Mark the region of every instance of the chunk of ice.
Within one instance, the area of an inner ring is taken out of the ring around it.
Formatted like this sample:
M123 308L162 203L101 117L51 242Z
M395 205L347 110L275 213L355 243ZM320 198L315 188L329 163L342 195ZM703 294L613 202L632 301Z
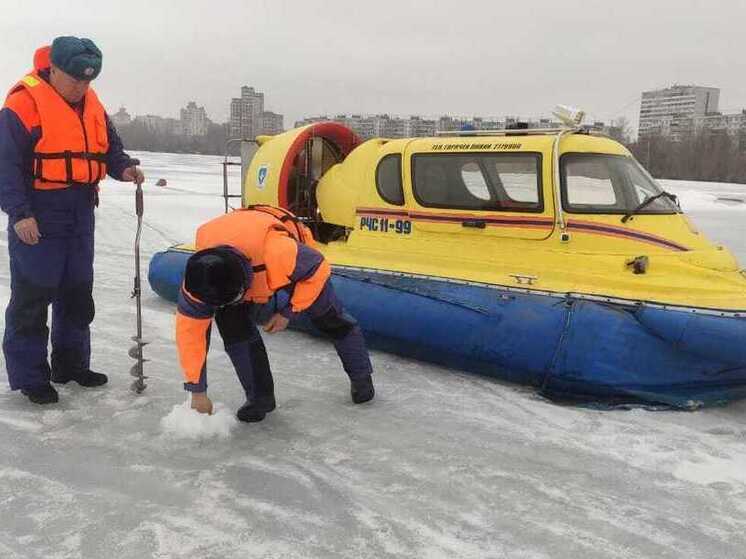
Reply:
M161 430L168 436L173 438L199 440L213 438L228 438L237 421L233 414L226 409L221 403L214 403L213 415L201 414L191 408L189 399L182 404L174 406L170 413L161 419Z

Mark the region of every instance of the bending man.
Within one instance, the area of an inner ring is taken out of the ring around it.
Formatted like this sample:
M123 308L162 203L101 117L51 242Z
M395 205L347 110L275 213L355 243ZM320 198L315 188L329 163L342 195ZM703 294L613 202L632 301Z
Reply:
M362 403L373 399L372 367L362 333L355 320L344 311L332 288L329 264L315 248L310 231L288 212L268 206L255 206L233 212L209 221L197 230L196 253L189 258L178 303L176 326L176 337L180 360L186 382L183 387L192 393L192 407L202 413L212 413L212 404L206 393L206 360L213 316L246 395L246 402L237 412L238 420L250 422L260 421L275 408L274 385L265 347L254 321L258 305L266 303L279 289L290 292L289 304L274 314L263 329L270 333L283 331L294 316L305 314L319 331L331 338L351 382L352 402Z

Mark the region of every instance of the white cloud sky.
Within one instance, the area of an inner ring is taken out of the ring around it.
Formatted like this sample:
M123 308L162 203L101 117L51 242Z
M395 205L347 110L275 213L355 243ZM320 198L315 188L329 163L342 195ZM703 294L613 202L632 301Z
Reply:
M327 0L301 1L142 1L115 2L2 0L0 78L9 88L30 66L34 49L63 34L91 37L104 52L104 70L94 85L111 112L124 104L132 114L174 116L190 99L205 107L213 121L225 121L230 100L244 83L265 92L266 109L286 114L286 127L301 116L341 113L444 114L496 116L511 115L548 115L556 103L577 105L599 120L610 120L623 114L633 119L638 108L640 91L680 82L721 87L721 108L736 111L746 106L745 38L746 2L731 0L627 0L623 3L583 0L505 2L501 0L419 1L406 0L367 2Z

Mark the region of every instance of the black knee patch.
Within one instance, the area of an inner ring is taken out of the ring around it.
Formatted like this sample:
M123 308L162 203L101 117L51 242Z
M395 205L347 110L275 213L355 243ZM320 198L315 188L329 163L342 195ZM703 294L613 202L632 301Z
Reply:
M65 319L69 321L79 328L84 328L90 325L95 316L95 306L92 294L92 285L88 284L87 285L65 290L61 292L60 297L64 302L65 314Z
M26 284L13 289L9 311L9 322L19 335L44 336L48 333L47 325L48 307L54 296L54 289Z
M252 304L248 303L241 303L220 308L216 313L215 320L222 338L223 338L225 345L231 345L240 342L255 340L259 335L257 328L252 318Z
M348 335L349 333L357 324L356 319L345 313L339 313L335 308L330 308L325 314L311 319L312 324L320 331L324 334L336 340L342 339Z

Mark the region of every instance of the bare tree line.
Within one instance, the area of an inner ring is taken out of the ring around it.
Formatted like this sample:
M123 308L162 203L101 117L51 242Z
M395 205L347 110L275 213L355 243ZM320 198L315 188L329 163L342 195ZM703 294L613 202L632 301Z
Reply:
M631 127L627 118L623 117L613 121L607 132L608 136L624 144L655 178L667 179L726 182L746 184L746 130L739 135L730 135L724 130L693 129L681 131L674 137L660 133L647 134L636 139L632 140Z
M682 132L676 139L662 134L652 134L643 136L634 141L630 138L630 128L627 119L618 119L609 130L609 135L627 146L639 161L657 178L670 179L746 183L746 133L736 136L709 130ZM126 147L133 150L223 155L227 136L226 125L211 124L206 136L185 136L156 130L138 121L117 127Z
M128 124L117 126L117 130L126 148L132 150L174 153L188 153L218 155L223 155L227 137L226 126L212 123L205 136L193 136L179 135L165 131L160 131L148 126L142 122L134 121Z
M732 136L726 133L707 130L684 132L676 139L659 134L641 136L636 142L627 145L635 156L656 178L742 183L746 185L746 134L739 136Z

